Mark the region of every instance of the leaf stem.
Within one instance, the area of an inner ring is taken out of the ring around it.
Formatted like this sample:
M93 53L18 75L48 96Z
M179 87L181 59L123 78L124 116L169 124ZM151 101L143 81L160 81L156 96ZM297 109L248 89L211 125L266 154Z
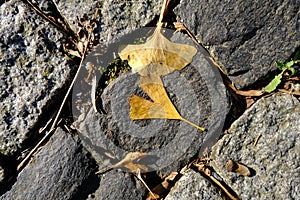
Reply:
M181 118L181 120L193 126L202 131L205 131L206 129L197 125L190 121L184 118Z
M156 31L159 32L160 32L161 29L163 24L162 25L162 21L167 10L167 5L168 7L169 0L164 0L162 8L160 14L159 19L157 23Z

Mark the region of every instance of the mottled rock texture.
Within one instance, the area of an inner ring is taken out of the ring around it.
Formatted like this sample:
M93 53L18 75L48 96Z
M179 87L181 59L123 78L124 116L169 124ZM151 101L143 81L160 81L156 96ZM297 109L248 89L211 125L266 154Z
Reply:
M54 110L49 110L50 105L63 96L62 90L69 80L72 67L66 60L62 51L62 33L55 29L20 1L11 0L1 5L0 10L0 19L1 23L0 32L0 98L0 152L7 155L14 155L23 148L24 141L33 134L33 129L40 128L41 124L37 124L43 116L47 115L49 117ZM44 113L45 109L49 112Z
M198 172L198 173L194 171L190 170L191 171L186 172L175 185L165 199L168 200L189 199L201 199L208 200L212 199L219 200L223 199L219 190L206 179Z
M300 142L299 144L300 122L299 114L300 110L300 103L296 98L290 95L278 93L261 99L245 112L238 120L233 123L228 132L213 148L212 155L213 160L212 164L216 171L233 189L243 199L248 199L252 198L261 199L295 199L300 195L299 190L300 181L299 178L300 173L299 168ZM246 177L239 174L227 171L225 165L231 159L242 163L251 169L252 173L250 177ZM259 135L260 137L254 147L254 142Z

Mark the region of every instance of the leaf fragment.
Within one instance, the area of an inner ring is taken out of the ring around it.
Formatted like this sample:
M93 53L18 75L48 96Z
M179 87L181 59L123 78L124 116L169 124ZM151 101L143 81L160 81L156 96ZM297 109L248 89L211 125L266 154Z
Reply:
M141 159L148 155L147 154L142 152L128 152L130 153L126 154L125 158L113 165L111 165L100 170L95 173L97 174L101 174L105 172L114 168L119 168L123 167L129 169L131 172L138 173L139 170L147 171L148 169L148 167L142 164L136 163Z

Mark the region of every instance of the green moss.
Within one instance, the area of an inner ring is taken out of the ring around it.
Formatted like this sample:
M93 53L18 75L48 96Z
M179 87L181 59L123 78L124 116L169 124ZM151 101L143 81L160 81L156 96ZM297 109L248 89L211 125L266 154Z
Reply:
M109 64L106 68L102 67L100 70L100 72L102 75L102 79L107 83L109 83L114 80L121 74L130 70L131 68L128 63L129 62L125 61L122 60L118 57Z

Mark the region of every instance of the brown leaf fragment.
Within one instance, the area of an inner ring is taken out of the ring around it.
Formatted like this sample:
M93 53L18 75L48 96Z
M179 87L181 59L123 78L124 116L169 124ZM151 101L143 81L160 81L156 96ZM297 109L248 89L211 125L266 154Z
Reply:
M243 96L254 96L258 97L256 96L260 96L265 92L262 90L250 90L244 91L240 90L236 90L236 93Z
M224 79L224 84L231 89L237 94L242 96L251 97L253 96L258 97L264 94L264 90L247 90L245 91L236 89L236 88L232 82L227 78Z
M173 185L172 183L176 178L178 176L178 172L171 172L171 174L165 178L162 182L151 190L151 194L149 191L149 193L146 200L151 200L160 199L166 196L166 195L170 190ZM154 197L153 195L154 193Z
M137 177L143 184L147 189L149 192L149 193L153 199L158 199L159 197L159 196L155 194L151 191L149 187L143 179L141 175L141 172L139 168L136 175Z
M250 169L248 167L241 163L233 161L234 160L229 160L226 164L226 168L228 171L240 174L244 176L250 176L251 174Z
M148 167L142 164L135 163L146 156L146 153L140 152L130 152L125 156L126 157L114 165L108 166L96 172L96 174L101 174L111 169L116 168L121 168L123 167L128 169L132 172L134 173L138 173L139 170L147 171L148 169Z

